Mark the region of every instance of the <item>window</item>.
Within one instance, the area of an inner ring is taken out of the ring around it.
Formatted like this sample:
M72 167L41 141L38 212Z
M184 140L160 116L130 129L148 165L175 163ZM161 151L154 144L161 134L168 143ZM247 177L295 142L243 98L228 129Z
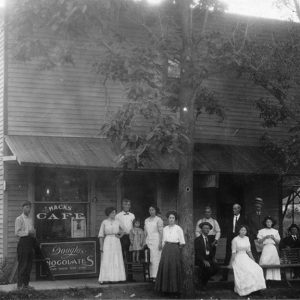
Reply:
M42 240L61 238L67 238L86 237L87 233L88 205L88 181L87 173L83 171L73 170L52 169L38 168L35 175L36 180L35 201L35 224L37 232L37 237Z

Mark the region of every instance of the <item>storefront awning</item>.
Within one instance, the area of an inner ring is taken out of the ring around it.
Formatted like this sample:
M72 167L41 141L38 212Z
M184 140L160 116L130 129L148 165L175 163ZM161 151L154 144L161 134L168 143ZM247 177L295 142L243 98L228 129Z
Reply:
M69 137L37 136L10 136L5 137L6 143L20 165L59 167L66 167L110 169L120 169L117 159L118 156L113 146L108 140L101 138ZM271 160L257 147L224 145L202 144L197 144L195 148L194 163L194 170L200 172L223 173L267 174L274 174L274 169ZM155 170L176 171L178 168L178 162L173 156L165 156L152 161L142 169L147 170Z

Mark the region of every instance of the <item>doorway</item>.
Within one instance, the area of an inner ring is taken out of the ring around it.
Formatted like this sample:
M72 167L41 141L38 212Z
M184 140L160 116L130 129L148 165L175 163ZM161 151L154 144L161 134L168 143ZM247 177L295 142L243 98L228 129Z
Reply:
M244 209L244 195L245 181L242 176L234 175L220 175L219 181L219 185L217 205L217 209L218 221L222 229L226 227L228 220L232 219L233 213L232 208L234 203L239 203L242 207L242 214L244 214L243 207Z
M151 173L150 174L144 173L140 173L137 172L133 173L125 173L123 180L123 197L131 200L131 212L135 214L135 217L141 219L141 225L144 226L144 221L149 215L148 210L150 205L156 205L156 178L155 174Z

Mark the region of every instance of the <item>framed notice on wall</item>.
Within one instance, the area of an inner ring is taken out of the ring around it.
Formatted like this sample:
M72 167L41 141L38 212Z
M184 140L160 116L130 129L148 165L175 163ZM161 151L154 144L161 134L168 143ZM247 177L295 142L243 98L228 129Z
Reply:
M60 240L48 242L41 242L40 245L41 250L48 265L51 273L53 277L70 278L95 277L99 275L99 243L97 238L92 238L78 239L77 238L70 240ZM38 278L46 278L48 275L47 270L41 265L37 267Z

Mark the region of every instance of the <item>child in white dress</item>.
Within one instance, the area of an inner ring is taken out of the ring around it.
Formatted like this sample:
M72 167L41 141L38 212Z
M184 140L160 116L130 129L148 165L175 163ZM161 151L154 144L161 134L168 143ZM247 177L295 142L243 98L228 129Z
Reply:
M144 236L144 232L140 227L140 221L139 219L135 219L134 221L133 219L133 227L130 232L129 234L130 240L130 246L129 251L132 252L132 261L134 262L138 262L140 261L139 257L140 253L140 250L142 250L144 246L144 240L145 240Z

